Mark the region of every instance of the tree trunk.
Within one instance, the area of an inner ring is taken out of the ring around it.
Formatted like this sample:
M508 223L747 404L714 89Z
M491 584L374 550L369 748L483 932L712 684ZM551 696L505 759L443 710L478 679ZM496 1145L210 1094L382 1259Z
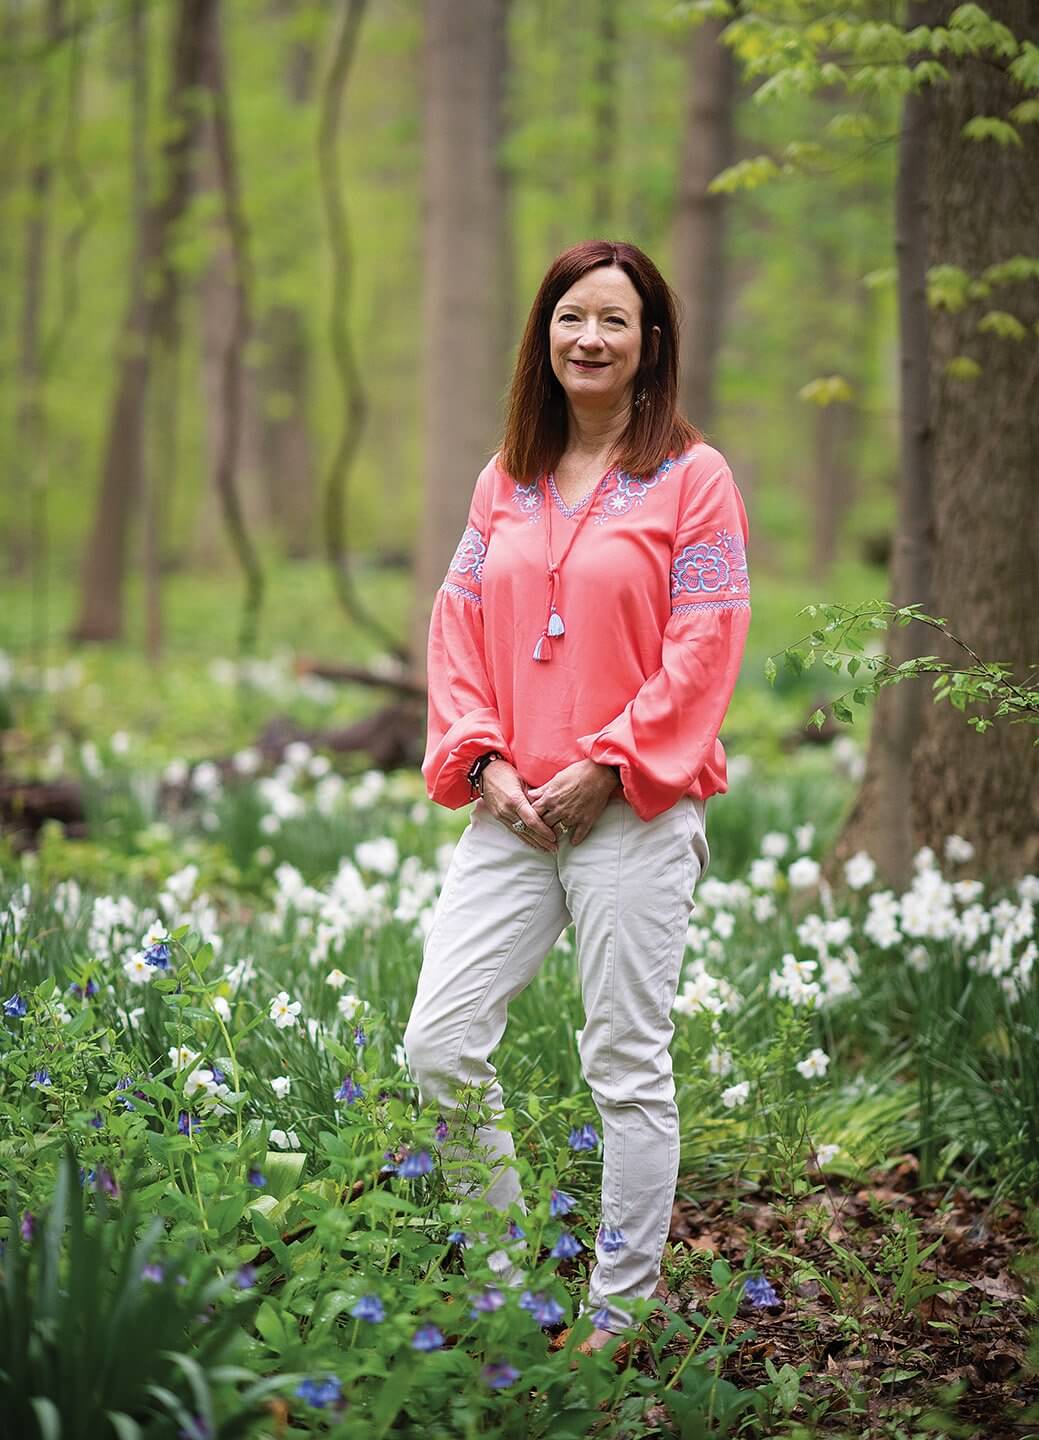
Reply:
M1036 665L1039 604L1039 525L1035 516L1039 446L1039 356L1036 341L1039 301L1034 280L1014 283L954 314L937 310L931 321L930 393L933 439L934 515L933 610L982 657L1009 665L1020 679ZM1020 88L1007 73L1006 62L988 57L951 62L952 83L936 91L926 173L929 198L928 264L951 263L976 274L992 263L1035 252L1039 203L1039 135L1035 125L1020 125L1021 146L964 140L961 127L974 115L1005 115L1021 98ZM915 839L938 850L947 834L958 833L976 845L978 871L1004 879L1039 869L1039 753L1031 726L1018 725L979 735L952 706L927 704L913 758ZM1039 12L1033 0L991 0L984 9L1022 41L1039 44ZM1032 338L1019 342L976 330L982 315L996 307L1012 312L1029 328ZM966 352L980 363L983 372L975 382L955 380L946 372L949 360ZM946 644L938 652L950 660L958 653Z
M316 463L308 414L310 390L310 344L303 310L295 304L280 300L259 319L258 330L264 357L260 377L263 393L263 433L262 456L268 508L285 554L291 559L302 559L314 553L316 535L317 491ZM316 52L313 39L284 35L283 89L290 105L305 108L313 98ZM272 11L285 25L302 10L299 0L274 0ZM289 253L276 260L276 272L294 263L294 254Z
M119 373L108 426L102 472L93 525L84 561L80 613L70 638L79 642L118 639L123 634L123 593L128 529L139 485L152 336L173 331L179 293L179 276L168 256L169 234L184 212L190 191L192 158L198 127L198 110L191 93L201 82L203 29L218 0L182 0L177 9L170 88L168 138L164 146L162 172L166 178L165 193L147 208L137 239L138 261L147 282L137 290L132 290L122 330Z
M725 289L725 196L707 193L710 181L733 161L733 116L736 90L735 69L731 51L718 40L726 21L708 18L690 38L688 104L674 234L674 270L682 320L680 404L685 414L702 429L709 429L714 419L714 387L721 339Z
M998 304L1032 326L1039 315L1034 293L1025 282L1001 287L997 299L972 303L959 312L927 314L923 281L927 265L957 264L976 276L986 265L1034 250L1034 217L1039 211L1039 137L1023 124L1020 147L965 140L961 127L975 114L1003 115L1021 98L1001 59L947 58L950 82L906 99L897 205L903 381L903 479L892 569L892 600L941 617L984 658L1004 662L1022 677L1035 662L1035 616L1039 609L1039 558L1034 503L1039 410L1029 399L1038 378L1034 350L977 330L981 315ZM948 703L932 704L926 679L890 686L878 698L863 786L836 849L838 859L862 847L872 854L891 884L907 883L914 849L927 843L940 855L947 835L957 833L976 845L975 870L998 881L1035 868L1039 860L1039 755L1025 726L1005 726L980 737ZM960 652L936 644L933 630L912 626L892 631L889 647L896 662L925 652L960 660ZM986 9L1021 39L1039 40L1039 19L1028 0L994 0ZM967 353L983 367L974 381L956 380L945 372L949 359ZM909 23L946 23L952 6L945 0L937 11L917 5Z
M494 67L504 51L495 39L505 0L427 0L425 11L424 338L424 519L419 529L410 645L416 674L424 674L430 606L464 527L475 478L493 451L502 424L503 288L501 279L502 183L495 148L504 78Z

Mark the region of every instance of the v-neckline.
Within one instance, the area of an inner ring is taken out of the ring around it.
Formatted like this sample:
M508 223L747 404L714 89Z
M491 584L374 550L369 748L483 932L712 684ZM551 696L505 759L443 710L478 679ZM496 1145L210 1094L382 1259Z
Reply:
M566 518L571 518L581 510L592 500L608 477L614 473L616 467L610 467L600 478L589 492L572 506L566 504L559 491L555 481L554 472L549 472L547 479L547 486L552 500L559 512Z

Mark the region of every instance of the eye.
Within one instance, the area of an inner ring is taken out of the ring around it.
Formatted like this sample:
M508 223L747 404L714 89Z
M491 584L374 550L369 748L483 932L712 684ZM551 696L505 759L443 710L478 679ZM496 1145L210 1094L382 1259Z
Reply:
M570 312L568 312L563 314L558 317L560 321L563 321L571 319L576 319L577 317Z

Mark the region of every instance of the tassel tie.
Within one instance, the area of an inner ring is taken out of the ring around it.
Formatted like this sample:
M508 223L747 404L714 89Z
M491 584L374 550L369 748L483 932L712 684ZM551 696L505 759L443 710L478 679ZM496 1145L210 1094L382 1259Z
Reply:
M614 471L610 470L601 478L590 501L571 533L558 563L553 561L551 536L554 502L551 494L547 494L546 515L546 565L548 576L547 621L536 642L532 656L534 661L546 662L552 659L552 639L565 635L565 626L563 618L557 607L560 583L560 569L584 522L594 507L596 495L603 482Z

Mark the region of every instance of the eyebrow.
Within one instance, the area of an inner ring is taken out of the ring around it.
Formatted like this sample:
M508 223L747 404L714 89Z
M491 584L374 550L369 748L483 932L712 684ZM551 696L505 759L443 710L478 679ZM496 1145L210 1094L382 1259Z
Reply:
M582 310L586 308L575 302L567 302L559 301L556 306L556 310L565 309ZM610 303L601 308L604 310L615 310L625 315L629 314L626 308L620 304Z

